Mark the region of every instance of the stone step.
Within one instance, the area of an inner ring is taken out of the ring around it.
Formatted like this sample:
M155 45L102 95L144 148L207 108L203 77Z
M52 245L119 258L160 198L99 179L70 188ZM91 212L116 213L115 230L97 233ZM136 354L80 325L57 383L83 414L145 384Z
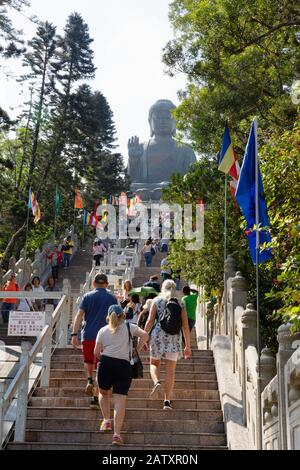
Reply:
M173 419L167 419L159 420L147 419L147 427L146 432L160 432L162 431L169 432L223 433L224 431L224 426L223 421L215 421L202 419L198 421L194 419L178 420L173 417ZM26 430L37 430L50 431L58 429L61 431L72 431L76 430L85 431L99 431L99 426L103 419L99 417L89 418L78 418L76 415L76 418L49 418L45 419L37 418L27 418ZM123 429L124 432L140 431L141 432L145 431L145 423L143 419L132 419L125 417Z
M80 407L88 407L91 399L88 397L82 397L82 389L81 392L81 397L68 397L57 394L50 395L37 393L37 396L31 397L30 402L30 407ZM186 399L175 400L173 404L175 410L188 409L211 410L220 410L221 408L220 400ZM126 403L128 407L137 409L142 408L148 408L161 409L162 405L162 400L154 400L138 398L128 398ZM48 389L52 391L61 389ZM111 405L113 408L113 400L111 400Z
M176 380L175 384L174 389L191 389L218 390L218 384L216 380ZM86 385L86 380L78 378L64 378L58 379L50 378L49 382L49 386L52 387L64 388L65 387L80 387L84 388ZM153 382L149 379L135 379L132 383L132 390L142 387L149 388L149 391L153 386Z
M195 372L199 371L203 373L206 372L215 372L215 368L214 364L210 364L193 362L188 361L177 363L176 372ZM66 370L83 370L83 360L69 361L64 361L64 362L54 359L51 362L51 370L63 369ZM150 361L143 361L144 371L150 368ZM162 362L161 367L161 371L165 371L165 364L166 363Z
M66 348L59 348L55 349L55 350L52 357L61 356L66 356L70 355L75 356L80 356L82 355L82 351L81 348L76 349L76 351L71 345Z
M214 358L210 356L204 356L195 354L187 360L181 359L177 362L177 366L184 364L188 365L189 364L201 367L205 364L208 365L214 365ZM78 355L72 355L68 356L66 355L61 356L64 359L58 359L60 356L55 355L52 360L62 361L62 363L73 363L77 362L77 364L83 366L83 358L82 354ZM144 355L144 354L140 356L142 360L143 364L149 364L149 355ZM164 366L165 361L163 359L161 365Z
M82 352L81 349L74 350L71 346L70 348L58 349L56 349L52 357L53 358L64 356L68 356L68 361L74 357L82 356ZM192 355L196 357L208 357L213 359L213 352L210 350L206 350L192 349ZM149 357L149 354L145 355L146 354L142 354L142 357Z
M111 446L110 443L104 444L83 444L79 443L73 444L63 444L60 442L48 442L43 443L35 442L28 442L24 443L10 443L7 447L8 450L56 450L83 450L106 451L112 449L121 452L125 450L130 451L142 450L146 451L155 450L159 452L167 450L172 451L176 451L187 450L196 452L207 451L227 451L228 449L226 445L192 446L188 444L184 446L179 444L175 445L161 445L157 444L153 445L147 444L132 445L127 443L123 446L116 449L116 446Z
M217 390L185 389L187 390L179 389L175 389L173 393L173 400L180 400L185 398L188 400L219 400L219 391ZM86 387L74 387L70 387L60 388L42 388L36 389L35 394L41 397L45 396L60 397L77 398L81 398L85 397L84 388ZM128 396L130 398L132 398L148 400L151 388L139 387L141 388L130 388ZM149 400L149 407L151 407L151 401L153 400Z
M162 407L162 400L160 409L152 408L126 408L126 419L138 419L144 421L150 419L156 419L161 422L164 419L176 419L180 420L189 419L202 421L203 420L222 421L223 415L221 410L213 410L183 409L163 410ZM67 419L68 418L77 418L94 419L99 418L100 413L100 409L92 409L88 407L53 407L49 408L45 407L34 407L30 406L28 409L28 413L27 417L33 417L46 419L51 418ZM148 431L146 427L144 431Z
M183 380L187 381L192 380L204 380L215 381L217 380L216 373L212 372L189 372L177 370L176 373L176 380ZM75 370L59 369L52 369L50 375L51 379L60 378L58 379L69 378L78 378L85 379L86 375L85 371L76 369ZM149 370L144 370L144 379L151 379L150 372ZM162 371L161 378L163 381L165 377L165 371Z
M158 265L154 265L154 263L151 267L147 267L143 265L135 269L135 274L138 275L146 274L147 275L152 272L160 274L160 264Z
M226 446L226 438L224 433L190 433L176 432L172 433L156 432L144 432L134 431L122 433L125 443L129 443L132 445L139 445L149 444L153 446L160 445L170 445L170 441L173 446L177 448L177 444L181 445L196 446ZM27 431L25 440L31 442L31 441L47 443L56 442L74 444L80 443L83 444L110 444L112 437L110 433L102 433L94 431L87 432L75 431L66 432L61 430L43 431L38 429Z

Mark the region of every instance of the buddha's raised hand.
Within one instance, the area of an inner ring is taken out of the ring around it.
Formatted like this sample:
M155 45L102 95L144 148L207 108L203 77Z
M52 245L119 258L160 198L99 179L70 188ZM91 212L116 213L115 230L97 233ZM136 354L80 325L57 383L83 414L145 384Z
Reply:
M128 151L129 157L134 158L141 158L143 154L143 144L141 144L139 143L139 139L137 136L133 136L135 137L130 138L128 142Z

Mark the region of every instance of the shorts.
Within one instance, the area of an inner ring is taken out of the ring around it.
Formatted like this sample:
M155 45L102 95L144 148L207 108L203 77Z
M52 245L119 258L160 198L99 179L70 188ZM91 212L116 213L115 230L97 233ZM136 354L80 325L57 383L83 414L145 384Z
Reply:
M92 364L96 367L99 361L94 355L95 344L96 344L95 340L86 340L82 341L82 348L84 360L85 363Z
M114 394L127 395L132 381L132 377L131 366L130 362L122 359L119 359L106 356L102 356L97 371L97 380L99 388L103 390L109 390L112 388Z
M161 360L164 355L165 359L172 361L177 362L179 354L179 352L165 352L167 353L163 353L160 357L155 357L151 356L150 359L159 360Z

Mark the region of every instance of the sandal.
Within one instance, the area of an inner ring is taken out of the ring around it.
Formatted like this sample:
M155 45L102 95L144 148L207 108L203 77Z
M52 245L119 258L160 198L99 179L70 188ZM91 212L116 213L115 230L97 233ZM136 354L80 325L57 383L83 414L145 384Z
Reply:
M116 435L114 435L112 441L112 445L115 445L119 446L123 445L123 441L121 437L122 436Z
M111 432L112 430L112 426L110 421L107 421L103 420L100 426L100 427L99 431L102 432Z

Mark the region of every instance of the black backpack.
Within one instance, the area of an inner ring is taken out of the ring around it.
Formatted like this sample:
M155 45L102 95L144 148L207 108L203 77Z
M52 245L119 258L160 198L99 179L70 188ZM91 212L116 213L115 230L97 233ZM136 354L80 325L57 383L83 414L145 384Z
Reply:
M124 312L126 316L126 320L132 320L134 315L134 311L132 307L126 306L124 310Z
M162 313L160 316L159 321L161 328L168 334L172 335L176 335L180 333L182 326L182 317L181 319L182 308L179 303L177 298L170 298L170 300L166 302L166 304Z

